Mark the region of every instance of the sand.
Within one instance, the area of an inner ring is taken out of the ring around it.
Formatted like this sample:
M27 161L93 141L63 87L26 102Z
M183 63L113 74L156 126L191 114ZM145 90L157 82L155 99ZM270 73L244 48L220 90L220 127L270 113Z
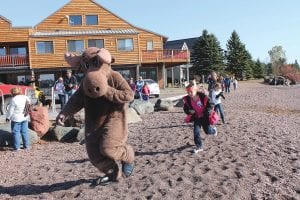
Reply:
M9 150L0 151L0 167L1 171L0 186L0 199L136 199L247 199L300 199L300 85L290 87L265 85L256 80L246 82L240 82L237 90L225 95L226 99L223 102L227 124L217 124L218 132L218 137L208 136L201 132L201 136L204 141L204 151L194 155L192 151L194 144L193 140L192 125L183 123L184 115L182 108L176 108L172 111L164 111L147 114L142 116L143 122L129 125L129 142L135 147L136 157L134 175L126 179L122 178L120 182L105 186L90 187L90 183L100 175L96 168L92 166L87 157L85 146L78 143L43 142L32 146L32 150L13 152Z

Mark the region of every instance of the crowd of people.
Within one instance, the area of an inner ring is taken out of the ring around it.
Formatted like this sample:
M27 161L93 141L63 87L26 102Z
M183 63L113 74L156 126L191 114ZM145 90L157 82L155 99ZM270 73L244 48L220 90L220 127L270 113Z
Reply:
M60 104L62 109L66 103L67 103L70 98L75 92L78 88L78 82L75 76L73 75L72 74L72 70L67 70L66 73L65 77L60 76L54 85L54 89L59 98Z
M237 80L228 76L219 76L213 71L209 76L207 82L208 85L207 90L203 87L197 85L195 81L189 83L186 87L187 95L183 98L184 104L183 109L189 118L189 122L193 122L194 127L193 131L195 146L194 153L198 153L199 151L203 151L203 143L200 136L201 128L203 128L204 132L209 135L217 136L217 127L210 124L209 121L209 116L213 110L218 113L223 124L225 121L225 115L221 98L225 99L224 93L230 93L231 82L235 91L237 88ZM24 116L25 102L30 100L25 96L21 94L17 87L11 90L13 98L6 117L7 122L11 121L11 125L14 141L13 146L15 150L20 150L20 134L23 141L24 149L29 148L28 135L28 116ZM71 70L67 70L65 77L60 76L54 84L54 89L59 98L61 109L62 109L72 95L74 94L78 87L78 83L76 77L73 75ZM135 81L131 77L129 81L129 85L135 95L135 98L145 101L149 101L150 90L146 81L144 81L142 75Z
M136 99L145 100L143 101L148 101L149 99L150 93L150 89L147 82L144 81L142 76L140 76L138 80L135 82L133 78L131 78L130 77L129 84L133 92Z
M202 86L198 86L195 80L186 86L186 90L187 94L183 99L184 104L183 109L186 114L185 122L193 122L194 129L193 130L195 148L192 152L197 153L203 150L203 144L200 136L201 128L203 128L204 132L208 135L217 135L217 127L210 123L210 117L213 111L217 113L221 119L222 123L225 124L225 115L221 99L225 99L224 93L230 93L231 82L235 91L236 91L238 83L235 77L230 78L229 76L220 76L218 77L216 72L211 72L208 78L207 83L208 85L207 90Z

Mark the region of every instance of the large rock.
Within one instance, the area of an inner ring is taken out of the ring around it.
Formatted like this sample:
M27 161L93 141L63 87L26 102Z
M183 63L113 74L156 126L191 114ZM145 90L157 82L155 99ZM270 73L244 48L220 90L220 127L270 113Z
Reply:
M80 127L80 128L84 127L85 114L84 109L81 109L80 111L76 113L72 116L70 116L67 120L66 118L65 125L65 126L70 127Z
M43 139L52 140L63 142L71 142L78 141L77 139L78 133L80 129L76 127L68 127L60 126L56 126L52 128L51 128L48 132L44 137Z
M48 114L48 109L49 108L36 106L37 107L34 107L30 113L30 125L31 129L35 131L38 135L40 137L41 137L47 133L49 129L50 125Z
M154 111L154 104L149 101L138 100L134 100L131 104L130 107L132 108L140 115L151 113L155 112Z
M174 109L173 101L168 99L158 99L156 103L155 104L155 110L158 111L170 111Z
M79 140L80 144L83 144L85 139L85 127L82 127L79 131L76 138L78 142Z
M141 118L134 109L130 107L129 109L128 107L127 114L127 123L134 123L141 122L142 120Z
M183 98L179 99L175 102L175 107L183 107L184 104L183 99Z
M0 124L0 146L12 146L12 140L13 140L11 131L11 127L10 123L5 123L7 124ZM29 140L31 145L37 143L40 139L35 131L34 131L30 129L28 130ZM22 145L22 139L20 139L21 143Z

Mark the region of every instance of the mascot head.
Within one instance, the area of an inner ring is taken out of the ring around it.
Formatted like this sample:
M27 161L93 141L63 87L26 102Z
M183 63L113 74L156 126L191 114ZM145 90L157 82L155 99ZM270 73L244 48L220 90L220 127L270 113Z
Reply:
M79 56L67 53L65 55L65 61L73 67L77 67L78 71L82 71L85 74L81 84L86 95L92 98L97 98L103 96L107 92L108 86L108 78L110 77L112 70L110 64L114 62L114 60L111 55L109 51L103 48L100 49L95 47L91 47L87 49Z

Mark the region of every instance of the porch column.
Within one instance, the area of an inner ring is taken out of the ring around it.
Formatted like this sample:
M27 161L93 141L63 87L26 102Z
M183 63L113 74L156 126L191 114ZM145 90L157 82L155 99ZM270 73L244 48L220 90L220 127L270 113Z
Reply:
M162 79L163 77L163 81L164 85L163 83L163 89L167 88L166 87L167 82L166 77L166 72L165 63L163 63L162 70L162 77L163 75Z
M175 84L174 79L174 67L171 68L172 82L172 86L173 88Z
M35 73L34 70L31 70L31 77L34 77L34 82L30 84L32 85L31 86L35 87L35 83L36 81L35 77Z
M136 79L137 81L140 75L140 65L137 65L136 68Z
M189 66L190 65L186 64L186 71L187 75L186 73L186 79L188 83L190 82L189 77L190 79L189 74Z

